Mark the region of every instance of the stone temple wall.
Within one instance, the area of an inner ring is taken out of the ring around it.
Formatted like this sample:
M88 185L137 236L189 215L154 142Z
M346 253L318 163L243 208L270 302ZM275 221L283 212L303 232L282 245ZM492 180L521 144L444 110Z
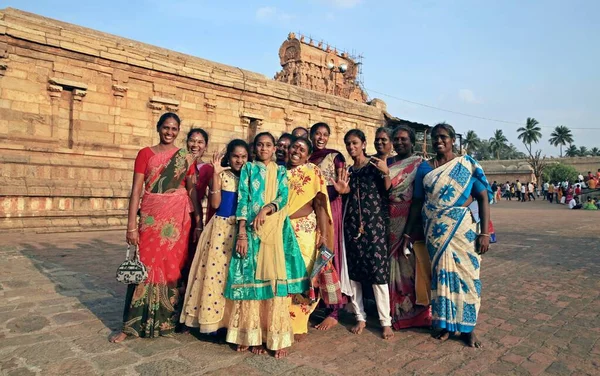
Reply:
M299 126L308 126L318 121L326 121L332 128L331 147L342 148L343 133L352 128L361 128L372 141L374 130L383 123L383 112L375 107L285 84L239 68L216 63L12 9L0 10L0 232L51 232L116 229L125 227L134 158L139 148L157 143L156 121L163 112L174 111L182 118L182 133L177 142L184 147L184 134L193 126L204 127L210 134L208 153L222 149L231 138L248 138L262 130L270 130L276 135Z

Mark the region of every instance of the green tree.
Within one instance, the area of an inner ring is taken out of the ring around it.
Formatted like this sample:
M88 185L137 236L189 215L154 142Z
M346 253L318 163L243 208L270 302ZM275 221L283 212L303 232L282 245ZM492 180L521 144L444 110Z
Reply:
M548 163L540 150L533 152L532 149L532 144L537 144L542 136L541 129L538 125L539 123L535 118L527 118L525 127L521 127L516 131L520 132L517 137L522 141L526 148L528 153L527 162L532 168L535 176L538 182L542 178L542 174Z
M481 145L481 140L473 130L468 130L463 141L463 144L467 153L467 154L472 155Z
M577 169L571 166L565 164L559 163L554 163L556 164L551 164L544 169L543 175L544 181L553 182L561 182L566 180L572 182L577 180L578 174Z
M526 154L518 150L514 144L510 143L501 153L500 155L501 159L525 159L527 158Z
M532 156L531 143L538 143L541 136L542 138L541 129L538 125L539 123L536 119L532 118L527 118L526 125L527 126L518 128L517 132L520 132L518 137L524 144L530 156Z
M490 146L490 144L488 140L481 140L480 145L480 146L474 151L472 156L478 161L495 159L494 158L494 156Z
M562 126L557 126L551 134L549 141L551 145L555 146L559 146L560 150L560 157L564 156L562 152L562 147L567 145L573 143L573 137L571 131L568 127L560 125Z
M497 159L500 159L500 151L506 148L508 140L501 129L496 129L492 138L490 138L489 143L491 149L493 153L496 153Z
M590 156L600 156L600 149L597 147L593 147L590 151Z
M587 147L583 146L580 146L579 149L578 154L580 157L584 157L589 155L589 151L588 151Z
M576 157L579 155L579 151L578 149L575 145L571 144L565 151L565 156L568 157Z

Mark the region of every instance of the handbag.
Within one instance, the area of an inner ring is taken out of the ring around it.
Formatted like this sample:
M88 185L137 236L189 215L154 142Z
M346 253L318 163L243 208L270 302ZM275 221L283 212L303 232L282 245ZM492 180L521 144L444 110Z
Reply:
M126 284L138 284L146 280L148 276L147 267L139 260L139 254L137 246L134 252L134 256L131 260L129 257L130 250L130 246L128 244L127 248L125 261L119 266L116 273L116 277L117 281Z
M336 271L331 262L320 272L319 277L319 285L320 293L321 297L326 304L330 305L334 305L343 303L343 299L341 290L340 279Z

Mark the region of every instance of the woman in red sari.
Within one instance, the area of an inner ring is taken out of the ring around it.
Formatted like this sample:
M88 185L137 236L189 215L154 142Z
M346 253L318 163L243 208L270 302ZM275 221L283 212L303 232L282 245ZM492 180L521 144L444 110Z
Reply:
M341 256L343 244L342 217L342 198L340 194L336 189L334 183L337 182L345 169L345 160L343 156L339 151L331 149L327 149L327 145L331 131L329 125L321 122L313 125L310 130L310 137L315 149L308 160L319 167L326 182L329 200L330 201L334 227L334 253L335 255L333 259L335 270L340 278L344 272L343 267L344 261ZM320 330L327 330L338 323L338 312L340 308L343 308L344 304L337 305L327 305L328 317L322 322L315 327ZM350 287L342 285L342 293L350 293Z
M176 307L179 301L178 285L181 278L181 272L187 257L188 240L191 222L190 214L193 210L188 190L194 194L193 175L193 158L186 150L175 147L175 141L180 129L180 119L175 113L164 113L157 124L160 141L157 145L140 150L136 158L132 190L129 207L126 239L128 244L138 247L141 262L148 268L148 279L140 284L128 286L124 311L122 331L109 340L116 343L123 341L128 335L138 337L155 337L173 334L177 320ZM137 217L138 206L140 209L140 219L138 224Z

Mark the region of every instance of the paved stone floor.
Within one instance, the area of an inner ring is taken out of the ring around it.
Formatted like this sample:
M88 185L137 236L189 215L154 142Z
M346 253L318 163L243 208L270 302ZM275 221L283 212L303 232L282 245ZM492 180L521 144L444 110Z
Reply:
M187 375L206 374L229 375L270 375L449 374L458 375L489 374L508 375L513 374L600 375L600 212L570 211L563 206L543 202L519 203L512 201L494 205L492 214L499 240L485 257L482 265L483 299L478 328L485 347L481 349L465 348L461 342L452 340L440 345L426 330L409 330L398 332L393 340L385 341L379 338L376 330L368 330L358 337L349 333L350 319L328 332L310 331L308 339L294 346L289 357L283 360L233 351L228 345L210 339L180 334L170 338L128 340L121 344L110 344L107 339L111 332L119 327L125 288L114 280L114 274L124 255L122 232L99 232L47 235L10 234L2 236L0 248L0 371L7 375Z

